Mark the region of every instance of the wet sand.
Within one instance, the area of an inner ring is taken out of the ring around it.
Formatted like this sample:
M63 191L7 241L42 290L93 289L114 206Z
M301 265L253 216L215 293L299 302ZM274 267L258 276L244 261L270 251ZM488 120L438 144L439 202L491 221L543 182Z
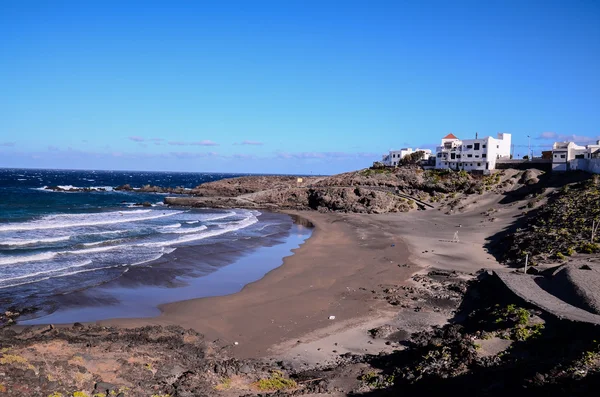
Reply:
M231 294L239 291L247 284L263 277L266 273L282 264L282 258L290 255L293 249L298 247L312 234L312 227L294 221L288 215L273 213L264 213L258 218L269 227L267 234L216 239L206 244L180 246L174 252L164 255L160 259L138 266L132 266L123 273L119 271L113 280L67 294L52 296L52 303L57 309L48 314L37 313L35 318L19 321L19 325L54 324L67 324L77 322L94 322L107 319L137 317L153 317L162 313L157 307L162 304L190 299Z
M370 215L354 214L323 214L315 212L290 212L309 220L315 227L313 234L293 255L284 259L284 264L268 273L264 278L247 285L239 292L231 295L189 300L159 306L162 311L160 316L148 319L122 319L103 321L102 324L130 327L152 324L161 325L175 324L196 330L212 340L219 340L222 345L232 346L231 353L238 357L259 357L277 353L276 345L297 339L321 329L337 324L344 327L361 323L374 316L380 316L385 307L385 302L373 299L371 290L384 283L402 284L417 268L401 266L407 263L409 253L400 236L402 215L397 215L398 222L390 222ZM333 321L328 316L336 316Z

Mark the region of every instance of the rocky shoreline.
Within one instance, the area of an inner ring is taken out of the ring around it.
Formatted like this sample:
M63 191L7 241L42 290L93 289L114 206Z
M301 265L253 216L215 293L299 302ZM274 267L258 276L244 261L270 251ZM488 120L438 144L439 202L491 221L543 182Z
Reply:
M362 395L366 396L427 395L441 393L451 388L457 391L471 391L477 395L502 396L511 393L534 395L587 395L591 387L598 385L600 349L595 328L557 321L526 305L499 285L493 276L483 273L469 281L463 274L434 270L413 277L415 288L382 285L381 290L373 292L373 298L385 300L403 313L426 311L443 311L449 318L449 324L408 334L385 325L368 331L372 339L383 339L394 348L393 352L376 355L342 353L335 364L310 367L273 359L236 360L229 356L235 345L224 345L219 340L209 341L196 332L175 326L153 326L131 329L75 324L70 327L29 327L17 330L7 326L0 331L0 368L3 374L0 385L7 396L38 395L66 396L105 395L132 396L222 396Z

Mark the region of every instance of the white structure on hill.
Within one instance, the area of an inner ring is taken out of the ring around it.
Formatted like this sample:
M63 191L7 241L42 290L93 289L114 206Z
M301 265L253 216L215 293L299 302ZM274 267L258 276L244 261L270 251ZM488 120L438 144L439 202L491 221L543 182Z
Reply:
M573 142L556 142L553 144L552 155L552 171L567 171L573 168L572 160L587 160L600 158L600 140L593 144L582 146L578 145Z
M436 169L447 169L471 171L485 171L495 169L496 159L509 159L511 148L511 135L506 133L498 133L497 138L489 137L461 140L451 133L441 139L441 145L436 148Z
M424 153L423 160L428 160L432 153L431 149L422 149L416 148L413 152L413 148L403 148L399 150L390 150L388 154L384 154L381 161L384 165L389 166L395 166L399 165L400 161L407 155L411 154L418 151L423 151Z

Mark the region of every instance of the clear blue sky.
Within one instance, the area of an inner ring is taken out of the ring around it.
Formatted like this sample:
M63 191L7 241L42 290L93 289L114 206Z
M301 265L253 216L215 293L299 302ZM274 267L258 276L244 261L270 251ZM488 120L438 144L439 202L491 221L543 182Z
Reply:
M306 1L150 1L59 1L0 0L0 167L31 167L286 173L334 173L368 166L389 148L434 146L449 131L462 138L512 132L516 151L525 154L529 134L536 153L556 140L572 137L581 142L600 138L600 1L538 1Z

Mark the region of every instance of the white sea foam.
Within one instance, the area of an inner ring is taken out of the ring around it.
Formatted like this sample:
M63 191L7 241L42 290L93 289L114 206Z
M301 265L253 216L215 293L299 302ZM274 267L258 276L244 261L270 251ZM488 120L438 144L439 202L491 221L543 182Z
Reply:
M174 244L178 244L205 239L209 237L213 237L237 231L238 230L246 228L258 222L258 220L254 214L242 220L234 222L232 222L225 227L220 229L216 229L203 233L199 234L195 234L187 236L183 236L172 242L168 245Z
M33 255L9 256L0 256L0 265L9 265L21 263L40 261L53 259L56 255L56 252L45 252L38 254Z
M120 239L112 239L110 240L106 240L95 242L90 243L86 243L82 244L83 246L88 247L92 247L102 245L107 245L123 241Z
M179 228L183 225L180 223L174 223L176 224L165 225L167 226L162 226L161 229L170 229Z
M60 236L62 237L48 238L43 238L24 240L10 240L0 241L0 246L20 246L33 245L58 242L69 240L72 236Z
M86 266L92 264L92 260L85 260L87 261L80 262L69 266L53 269L46 270L38 272L7 278L2 279L2 282L33 277L46 274L49 274L73 268Z
M102 235L111 234L124 233L128 231L126 230L115 230L111 231L95 232L88 233L86 233L84 234L88 236L97 235Z
M207 229L207 226L203 225L195 228L190 228L170 229L162 230L161 233L167 233L172 234L170 233L179 234L183 234L196 233Z
M236 215L238 214L234 211L228 211L227 213L223 213L210 216L206 217L201 220L205 221L211 221L223 219Z
M7 231L17 231L64 228L74 227L89 226L105 225L128 222L136 222L173 216L184 212L182 211L167 211L169 212L150 210L137 210L133 211L125 211L85 214L57 215L46 216L38 220L21 223L9 223L0 225L0 232ZM148 214L144 216L132 216L132 215Z
M148 259L142 261L129 264L120 264L81 270L64 273L39 279L30 280L18 283L14 283L6 285L0 285L0 289L35 283L48 280L54 278L69 276L77 274L122 267L131 266L137 266L157 260L166 253L170 253L174 251L174 248L165 248L158 254ZM38 275L49 274L77 267L82 267L91 264L93 261L86 261L81 263L58 269L35 273L3 280L0 282L18 279L24 279L37 276ZM125 269L126 272L129 269Z
M200 222L197 220L193 221L188 221L185 223L190 224L195 224Z
M90 248L83 249L79 250L63 251L57 253L57 254L64 255L76 255L93 253L109 251L119 249L124 249L130 247L127 245L112 245L114 246L109 246Z
M114 265L116 266L111 266L98 268L88 269L60 274L55 276L50 276L39 279L32 280L14 284L4 285L0 286L0 289L19 286L44 281L51 279L56 278L73 275L81 273L84 273L96 271L110 268L114 268L124 266L122 265Z

